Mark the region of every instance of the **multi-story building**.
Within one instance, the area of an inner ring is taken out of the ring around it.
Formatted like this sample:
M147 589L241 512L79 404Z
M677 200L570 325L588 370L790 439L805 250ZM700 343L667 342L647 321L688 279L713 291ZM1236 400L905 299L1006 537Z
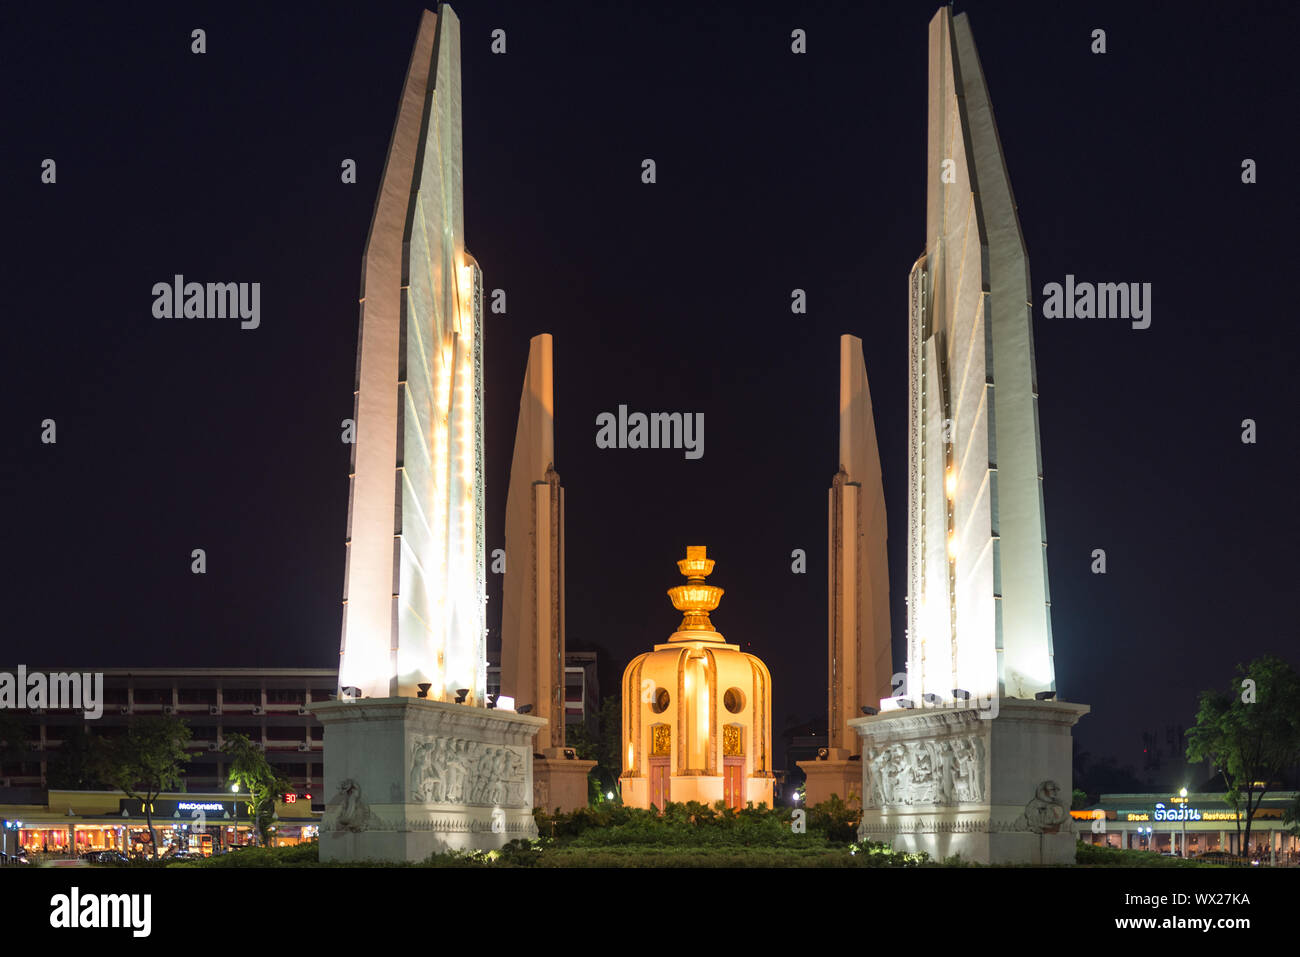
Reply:
M322 727L309 712L309 705L335 696L338 676L335 669L167 668L136 668L128 669L87 669L81 673L103 673L103 716L91 721L81 711L43 709L18 711L16 716L26 730L27 750L20 759L0 763L0 788L48 788L51 763L61 746L79 727L95 736L106 737L122 734L134 716L170 715L184 720L191 729L190 756L183 779L187 791L222 790L227 783L228 759L221 749L229 734L244 734L265 750L269 763L284 775L296 791L320 790L322 783ZM73 669L61 668L50 671L68 672ZM29 674L43 669L27 668Z
M27 749L18 758L0 762L0 788L31 789L77 785L49 779L59 749L79 728L93 736L110 737L123 733L134 716L171 715L186 721L192 734L182 786L189 791L221 790L227 783L228 759L222 748L229 734L243 734L265 749L268 761L288 779L295 791L321 791L323 782L323 728L309 711L310 704L334 698L337 688L336 669L183 668L45 669L30 667L26 672L103 673L103 716L91 721L79 710L38 709L17 711L15 715L24 728ZM594 735L599 707L596 652L568 652L565 660L565 712L567 724L585 724ZM499 691L499 666L491 666L488 675L488 692L494 695Z

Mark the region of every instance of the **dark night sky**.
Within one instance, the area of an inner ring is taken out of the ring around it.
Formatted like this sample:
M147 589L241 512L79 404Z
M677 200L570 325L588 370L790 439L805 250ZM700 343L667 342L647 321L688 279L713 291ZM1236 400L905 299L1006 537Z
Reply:
M775 726L825 710L826 494L835 468L838 335L864 339L889 510L895 664L902 670L905 584L907 271L923 247L927 25L936 3L846 3L462 4L467 241L491 288L507 289L508 316L486 315L489 548L501 544L507 470L529 336L555 335L558 467L568 492L568 631L571 644L598 643L622 664L669 634L680 620L665 596L687 543L707 543L726 596L713 620L724 635L766 659L775 678ZM0 78L4 80L5 298L3 479L5 600L0 661L38 666L332 666L338 659L348 462L338 423L351 414L361 254L421 4L352 4L7 6L0 19ZM1153 283L1152 328L1105 320L1035 320L1057 676L1062 697L1094 706L1075 732L1086 749L1138 763L1141 731L1191 721L1198 690L1225 684L1235 664L1271 651L1296 661L1295 366L1296 155L1293 4L967 3L1017 197L1036 290L1062 278ZM262 327L242 332L236 320L153 319L151 286L177 273L191 280L261 282ZM706 454L595 448L595 417L623 403L633 410L704 412ZM790 314L792 288L808 290L809 315ZM1089 573L1092 549L1107 550L1108 575ZM508 54L490 54L489 32L507 30ZM1258 445L1240 442L1242 418L1258 421ZM1107 29L1109 53L1088 52L1095 27ZM807 56L788 49L794 27L808 31ZM642 158L657 160L658 184L640 183ZM207 30L208 53L190 54L192 28ZM809 552L808 574L790 573L793 548ZM57 160L57 185L39 183L43 158ZM358 162L358 185L340 183L342 159ZM57 445L40 444L42 419L57 420ZM207 550L208 574L190 574L194 547ZM500 577L491 577L489 614L499 622ZM1245 157L1258 161L1258 184L1240 182Z

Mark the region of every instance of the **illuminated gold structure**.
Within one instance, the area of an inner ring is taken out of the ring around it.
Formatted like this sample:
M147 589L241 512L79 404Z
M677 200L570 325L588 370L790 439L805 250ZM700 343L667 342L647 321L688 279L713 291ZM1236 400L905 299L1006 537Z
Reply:
M729 643L713 627L708 613L716 609L725 590L704 581L714 568L704 546L688 546L686 559L676 564L687 583L668 589L668 595L683 618L678 630L651 652L640 655L629 664L623 677L623 768L621 783L623 802L631 806L663 808L667 801L713 803L721 801L734 808L773 803L771 760L771 675L762 660Z

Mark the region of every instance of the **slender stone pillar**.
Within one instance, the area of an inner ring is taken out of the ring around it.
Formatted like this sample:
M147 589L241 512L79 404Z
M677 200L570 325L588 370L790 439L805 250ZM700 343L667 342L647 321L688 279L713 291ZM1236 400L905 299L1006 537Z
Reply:
M806 774L806 802L810 807L834 796L860 805L861 791L860 743L848 722L891 694L891 658L886 514L880 461L861 339L845 334L840 338L839 467L829 492L828 529L828 741L826 751L815 760L797 763Z
M506 563L503 592L501 694L514 698L517 706L528 706L548 723L535 742L534 777L534 804L545 809L570 811L588 804L588 774L597 762L577 760L565 739L565 665L564 490L554 466L554 417L552 336L546 333L532 338L520 404L506 505L505 542Z

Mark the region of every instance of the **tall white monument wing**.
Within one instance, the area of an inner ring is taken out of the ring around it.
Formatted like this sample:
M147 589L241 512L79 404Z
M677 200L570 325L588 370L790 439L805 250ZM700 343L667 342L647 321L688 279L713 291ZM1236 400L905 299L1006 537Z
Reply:
M928 693L950 701L956 688L973 694L1031 698L1037 691L1055 691L1052 655L1028 260L983 74L965 13L954 18L945 6L930 23L926 249L911 275L908 692L915 698Z
M363 270L357 373L356 429L350 497L340 686L358 688L365 696L414 696L425 683L433 700L453 700L463 688L471 705L481 703L485 692L485 583L483 523L481 275L464 247L459 22L451 8L442 5L439 15L424 12L409 66L368 239Z

